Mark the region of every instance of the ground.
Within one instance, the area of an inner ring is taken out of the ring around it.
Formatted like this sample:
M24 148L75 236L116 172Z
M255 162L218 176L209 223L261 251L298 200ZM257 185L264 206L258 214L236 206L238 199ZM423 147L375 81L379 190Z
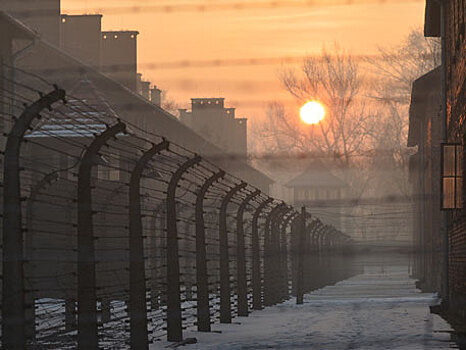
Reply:
M186 332L185 337L197 337L198 344L184 346L185 350L200 349L206 350L275 349L361 349L389 349L406 350L429 349L448 349L457 347L450 341L450 326L438 316L430 313L429 306L439 303L437 295L421 293L415 288L414 281L409 276L409 265L403 262L377 264L373 262L365 263L363 273L349 279L306 295L304 305L296 306L294 300L253 313L248 317L235 318L236 323L228 325L214 325L213 329L222 333L208 333ZM169 343L156 342L151 349L165 348Z

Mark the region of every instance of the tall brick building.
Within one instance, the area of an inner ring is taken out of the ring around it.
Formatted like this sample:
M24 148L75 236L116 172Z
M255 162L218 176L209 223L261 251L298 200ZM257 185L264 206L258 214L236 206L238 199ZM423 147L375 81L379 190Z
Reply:
M465 158L463 150L466 140L466 65L465 34L466 0L426 0L426 10L425 35L432 37L442 37L443 61L442 83L438 88L444 90L443 99L445 108L443 112L444 126L443 142L454 145L456 151L449 153L444 152L442 182L442 205L448 207L445 216L446 231L444 235L448 240L448 256L447 273L444 280L444 305L448 307L448 316L453 323L460 321L463 325L466 324L466 212L464 206L464 165ZM451 164L453 171L449 171Z

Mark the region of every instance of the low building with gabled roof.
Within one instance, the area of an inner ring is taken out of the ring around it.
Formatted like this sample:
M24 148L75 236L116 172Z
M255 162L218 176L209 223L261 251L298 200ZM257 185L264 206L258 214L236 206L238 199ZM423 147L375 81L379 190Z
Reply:
M285 186L292 189L293 204L296 206L306 206L311 213L322 218L324 222L331 224L341 230L341 226L342 200L345 190L348 186L345 182L333 174L325 164L319 160L314 160L306 170L286 184Z

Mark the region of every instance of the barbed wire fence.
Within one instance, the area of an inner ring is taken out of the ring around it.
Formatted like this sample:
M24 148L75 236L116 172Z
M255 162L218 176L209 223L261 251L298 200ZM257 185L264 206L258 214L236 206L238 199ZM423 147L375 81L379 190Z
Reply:
M347 261L351 245L349 237L313 217L271 197L187 149L120 119L102 97L94 93L85 96L73 96L39 76L18 70L15 82L3 76L0 93L1 121L6 131L2 145L2 232L2 346L6 349L147 349L150 344L162 339L180 343L186 328L209 332L214 322L229 323L236 317L288 300L293 296L301 303L305 293L348 277L354 272ZM94 91L91 82L83 78L81 91Z

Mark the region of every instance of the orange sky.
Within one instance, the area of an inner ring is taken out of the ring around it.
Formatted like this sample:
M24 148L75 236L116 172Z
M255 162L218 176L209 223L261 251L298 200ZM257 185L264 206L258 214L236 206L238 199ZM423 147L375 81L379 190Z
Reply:
M153 64L178 61L300 56L319 52L324 45L331 49L335 42L344 49L356 54L376 53L377 45L395 45L414 27L423 25L424 1L330 0L308 1L309 6L283 6L275 8L256 8L237 10L225 9L214 11L171 10L171 12L161 11L160 5L198 4L231 5L245 0L172 0L168 1L132 0L62 0L62 13L103 13L103 30L131 29L140 31L138 45L139 69L145 79L150 80L162 89L169 91L169 95L186 108L191 97L225 97L227 106L237 108L237 115L249 118L251 122L263 115L266 103L270 101L285 101L291 99L281 86L277 76L280 64L245 66L234 65L217 67L158 69ZM299 3L303 0L289 0ZM265 0L255 1L262 4Z

